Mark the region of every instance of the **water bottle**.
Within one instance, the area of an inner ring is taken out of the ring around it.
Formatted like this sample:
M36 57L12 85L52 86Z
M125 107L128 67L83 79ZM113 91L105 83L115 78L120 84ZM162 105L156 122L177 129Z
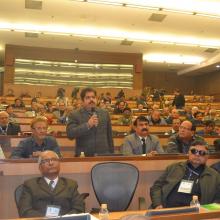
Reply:
M81 152L80 155L80 157L85 157L85 153L83 152Z
M198 196L197 195L193 195L192 197L192 201L190 203L191 208L192 207L196 207L200 208L200 204L198 198Z
M109 213L107 208L107 204L101 204L101 207L99 213L99 220L109 220Z

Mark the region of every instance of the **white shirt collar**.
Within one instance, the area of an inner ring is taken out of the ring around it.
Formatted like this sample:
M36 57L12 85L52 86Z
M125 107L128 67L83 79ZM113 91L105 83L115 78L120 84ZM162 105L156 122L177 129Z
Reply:
M55 188L58 181L58 176L52 181L54 181L52 185L53 188ZM49 184L51 180L46 177L44 177L44 178L48 185L49 185Z
M142 142L143 137L145 140L146 142L147 137L148 136L144 137L138 136Z

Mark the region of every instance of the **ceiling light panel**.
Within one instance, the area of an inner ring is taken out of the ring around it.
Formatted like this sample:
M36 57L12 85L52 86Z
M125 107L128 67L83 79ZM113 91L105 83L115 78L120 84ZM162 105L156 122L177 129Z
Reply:
M146 32L128 32L121 29L99 28L91 26L80 26L72 27L56 25L43 25L15 23L0 22L0 30L12 30L20 32L24 32L39 33L59 35L76 36L86 37L93 38L93 37L98 38L108 39L123 40L138 42L145 42L167 44L182 45L184 46L197 47L216 48L220 48L220 39L213 39L201 38L190 36L181 36L159 33L155 34Z
M202 0L189 0L181 1L181 5L179 1L173 0L165 0L167 1L161 0L109 0L88 0L83 2L88 3L104 4L126 7L131 7L149 10L167 11L175 13L180 13L199 16L204 16L212 18L220 18L220 12L219 10L220 6L220 2L218 1ZM76 0L74 1L78 1L80 0ZM70 0L73 1L75 0Z
M144 60L148 62L154 62L167 63L184 64L198 64L205 60L204 59L203 57L195 56L182 55L176 54L164 54L156 53L153 53L149 54L145 54L143 57Z

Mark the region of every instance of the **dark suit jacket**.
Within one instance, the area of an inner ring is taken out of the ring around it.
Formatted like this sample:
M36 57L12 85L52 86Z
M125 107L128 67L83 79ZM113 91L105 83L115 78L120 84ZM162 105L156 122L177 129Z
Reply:
M7 135L19 135L17 134L21 132L20 125L16 124L10 122L9 124L8 122ZM0 136L2 134L2 130L0 128Z
M69 115L68 119L67 130L66 128L68 139L76 139L76 156L80 156L80 152L84 152L86 156L92 156L96 153L100 154L109 153L113 153L114 151L112 135L112 130L110 117L107 111L99 108L95 108L95 111L98 117L99 122L97 127L93 127L89 129L87 123L91 115L86 109L82 108L80 110L74 111Z
M24 188L18 205L19 213L21 217L34 217L45 216L46 210L47 205L55 205L61 207L60 214L61 215L67 214L80 213L84 212L85 206L84 202L77 189L78 187L77 183L73 180L60 177L54 190L51 191L47 183L43 177L39 177L28 180L24 182Z

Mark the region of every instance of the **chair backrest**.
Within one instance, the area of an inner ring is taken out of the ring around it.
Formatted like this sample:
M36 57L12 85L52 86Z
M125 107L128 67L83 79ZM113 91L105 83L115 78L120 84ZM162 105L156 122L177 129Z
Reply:
M92 168L91 175L92 183L95 194L97 199L100 204L104 203L108 204L108 211L122 211L127 209L133 197L138 181L139 177L139 173L138 169L134 166L130 164L117 162L108 162L106 163L101 163L96 165Z
M23 184L19 185L15 190L14 195L15 201L17 208L19 216L20 216L19 211L18 205L23 189Z

